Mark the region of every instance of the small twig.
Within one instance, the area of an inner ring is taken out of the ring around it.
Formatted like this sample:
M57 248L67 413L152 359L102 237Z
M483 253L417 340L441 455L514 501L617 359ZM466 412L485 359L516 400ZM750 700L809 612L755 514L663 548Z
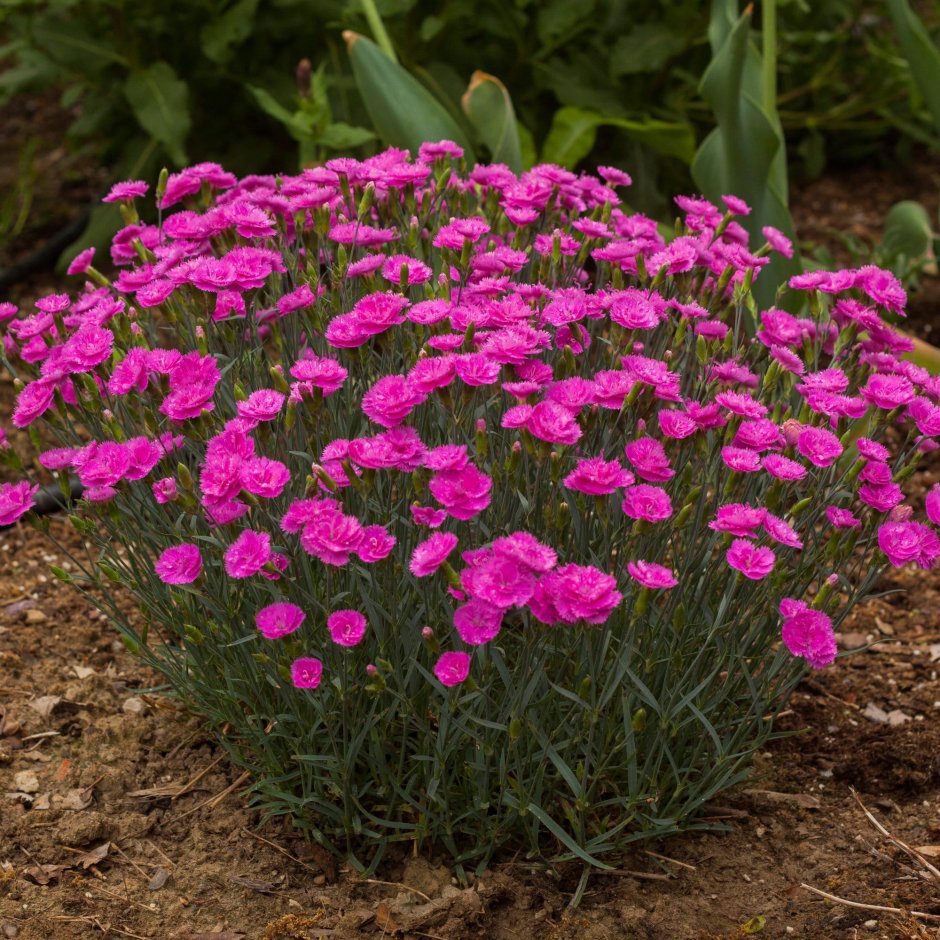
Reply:
M697 870L696 866L649 850L644 850L644 854L679 866L693 871Z
M148 839L146 841L149 846L162 856L165 861L169 864L171 868L176 868L176 863L152 841Z
M801 883L800 887L838 904L858 909L877 911L886 913L901 914L909 913L911 916L936 922L940 922L940 915L910 910L906 912L900 908L856 902L836 896L807 884Z
M171 796L171 799L175 799L183 795L193 788L196 783L223 760L225 754L221 754L202 770L178 791Z
M432 898L422 892L403 883L389 882L376 879L367 878L363 879L358 879L356 883L361 883L399 888L406 890L420 896L428 902L432 902Z
M858 711L862 711L861 707L856 704L840 698L827 690L820 684L810 679L805 679L804 682L810 688L828 698L839 703L848 708Z
M271 847L305 869L315 874L320 874L320 871L307 864L277 844L254 833L242 826L241 831L245 834Z
M936 878L940 880L940 871L921 854L888 831L865 806L855 789L850 787L850 791L863 812L875 828L894 845L916 861Z
M250 777L250 773L246 771L236 780L217 795L206 800L176 817L173 821L182 819L206 807L213 809L223 801L228 796L233 792L246 780Z
M674 880L676 876L672 874L643 872L627 869L599 869L591 873L595 876L618 876L631 877L644 880L669 881Z
M114 899L125 903L129 903L151 914L157 913L154 909L147 906L128 897L124 897L118 894L111 892L99 885L96 887L106 895Z

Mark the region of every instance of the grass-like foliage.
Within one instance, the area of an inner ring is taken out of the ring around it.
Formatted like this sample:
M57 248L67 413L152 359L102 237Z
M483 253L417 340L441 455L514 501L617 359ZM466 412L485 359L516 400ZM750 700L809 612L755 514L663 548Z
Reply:
M80 297L46 296L28 313L3 304L7 364L23 381L12 423L56 444L23 470L77 476L86 490L71 514L90 553L58 576L94 591L130 646L163 674L182 699L210 718L235 760L252 771L255 798L271 814L287 814L316 840L369 869L393 840L446 847L460 866L482 866L500 848L599 865L627 843L697 826L705 802L743 778L805 666L824 667L837 655L833 628L875 582L885 562L932 564L940 550L934 529L912 520L897 484L940 430L940 382L896 357L908 343L880 318L906 299L893 276L874 268L799 275L781 288L805 299L806 316L756 308L750 288L771 252L791 249L777 230L753 253L737 220L749 207L730 195L723 210L699 198L679 198L685 219L667 242L651 220L627 210L616 193L630 177L609 167L590 177L543 164L518 178L501 166L467 168L455 144L424 145L416 161L397 150L360 162L344 158L292 177L234 177L207 163L160 180L160 225L141 224L133 207L148 187L135 181L114 187L128 224L112 241L120 275L109 282L83 253L71 268L89 280ZM28 516L36 483L0 486L0 523ZM138 597L143 618L126 618L118 601L125 590Z

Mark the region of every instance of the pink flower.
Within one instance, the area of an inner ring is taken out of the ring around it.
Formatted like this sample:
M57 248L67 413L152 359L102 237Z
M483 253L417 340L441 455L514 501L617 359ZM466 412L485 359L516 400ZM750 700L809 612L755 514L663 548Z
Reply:
M177 483L173 477L165 477L155 481L152 485L152 489L155 499L158 504L165 504L174 501L178 495Z
M606 461L600 456L579 461L574 470L563 481L566 488L597 496L611 494L621 487L634 483L634 476L624 469L618 460Z
M394 293L384 293L378 292L367 295L357 302L350 314L367 335L376 335L392 327L399 325L405 321L404 309L410 304L408 298Z
M267 499L274 498L280 495L290 479L289 470L284 464L276 460L264 457L252 457L240 464L238 468L238 478L243 489L256 496Z
M302 381L311 383L315 387L320 388L325 396L332 394L340 388L349 373L337 360L312 356L300 360L290 367L290 373L293 377Z
M361 541L357 547L356 552L362 561L368 563L375 563L384 559L391 553L397 541L396 537L391 535L386 528L380 525L371 525L363 528Z
M801 463L771 452L762 458L762 466L772 476L778 479L792 481L803 479L807 475L807 470Z
M757 472L760 468L761 462L759 453L753 450L731 446L726 446L721 448L721 458L724 464L730 469L737 472Z
M696 432L699 426L689 414L677 410L665 409L659 412L657 416L660 431L666 437L674 439L683 439L690 436Z
M673 508L669 495L662 488L644 484L638 484L627 487L624 491L624 499L622 505L623 512L630 518L652 522L659 522L669 518L673 512Z
M935 484L928 493L925 502L925 507L928 518L936 525L940 525L940 484Z
M404 283L409 286L424 283L430 279L433 272L426 264L414 258L404 255L392 255L385 260L381 271L382 277L397 286L401 280L402 272L404 268Z
M66 274L70 275L85 274L91 266L93 262L96 250L93 246L78 253L68 266Z
M741 537L752 537L756 529L764 520L766 513L766 509L752 507L746 504L727 504L720 507L717 511L715 519L709 523L709 528Z
M347 647L352 647L360 643L364 636L367 628L367 619L359 612L352 609L343 609L331 613L327 619L327 625L332 639L336 644Z
M792 655L805 658L810 666L815 669L823 668L834 662L837 652L837 646L831 620L823 611L814 610L802 601L790 598L785 598L780 601L779 609L783 618L782 639Z
M484 645L496 637L500 631L504 612L503 608L493 605L482 599L473 598L466 603L456 608L454 612L454 625L462 641L470 645Z
M870 376L865 386L859 389L859 394L868 401L880 408L888 410L910 403L915 396L914 385L906 378L899 375L884 375L875 373Z
M149 191L149 184L143 181L125 181L116 183L112 186L109 192L101 201L105 203L111 203L119 201L126 201L131 202L135 199L143 196Z
M626 456L640 478L652 482L658 482L668 480L675 476L675 471L671 469L668 458L661 442L649 437L644 437L627 444L625 450Z
M882 523L878 531L878 544L892 565L897 568L902 567L910 561L916 561L921 568L926 569L932 568L940 554L940 541L935 531L920 523L908 521Z
M0 483L0 526L8 526L14 523L32 508L34 495L39 489L39 485L32 485L27 481L22 481L15 483Z
M655 563L639 560L635 562L627 562L627 570L631 577L644 587L654 589L666 589L676 586L678 582L674 574L670 569Z
M387 428L391 428L400 424L416 406L426 400L427 396L413 388L405 375L389 375L378 380L362 398L362 409L369 419Z
M830 523L837 528L853 528L861 525L861 521L848 510L834 506L827 506L825 513Z
M296 631L302 624L306 616L303 610L295 604L286 602L275 602L261 609L257 612L255 620L257 628L263 636L269 639L278 639Z
M323 665L322 661L314 657L302 657L295 660L291 666L291 674L293 685L297 688L316 689L320 684L322 679Z
M866 483L859 487L858 496L862 502L879 512L888 512L901 502L904 497L900 486L894 483L882 484L870 484Z
M224 562L226 571L230 577L239 579L248 577L259 572L272 559L272 551L270 543L270 535L266 532L262 532L246 529L241 532L235 541L227 549L224 556Z
M363 527L356 517L336 511L319 514L304 525L301 535L301 545L307 553L316 557L324 563L334 566L343 566L348 563L352 554L357 551L363 537Z
M886 447L868 438L861 437L856 440L856 447L861 455L867 459L886 462L890 459L890 453Z
M17 397L12 419L14 426L18 428L25 428L49 409L53 403L56 384L44 379L40 379L31 382L22 388Z
M149 356L148 351L135 345L129 349L124 357L114 368L107 384L108 395L117 396L125 395L135 389L139 392L143 392L147 387L149 380L148 364Z
M445 652L440 655L433 669L435 675L443 686L452 687L460 684L465 681L469 673L471 658L469 654L461 652Z
M552 443L570 445L576 443L582 435L582 430L569 409L553 401L543 401L534 406L526 421L526 428L535 438Z
M764 516L762 523L764 529L773 540L783 545L800 550L803 548L803 543L798 534L786 521L768 511Z
M544 575L539 583L548 594L559 619L570 624L583 619L590 623L599 624L605 622L622 599L622 595L616 588L616 579L594 567L568 564Z
M544 573L554 568L557 563L557 554L551 547L540 542L530 533L523 531L519 531L495 540L492 544L492 549L495 555L511 559L517 563L535 572Z
M502 609L524 605L531 597L535 587L536 579L531 569L513 558L493 553L483 558L476 564L472 564L462 572L462 582L467 591L472 597L480 599L497 608Z
M237 413L240 417L262 422L270 421L277 417L285 401L285 395L273 389L260 389L251 393L247 400L236 402Z
M748 539L738 538L733 541L726 554L726 559L729 565L751 580L761 580L768 575L773 568L775 560L774 552L770 548L754 546Z
M195 581L202 572L202 559L198 546L190 543L184 543L168 548L162 552L155 564L154 569L160 580L167 584L186 584Z
M803 456L816 466L823 467L828 467L842 454L843 448L837 436L828 430L811 426L807 426L800 431L797 440L797 448Z
M414 550L408 568L415 577L425 577L435 573L458 544L458 537L451 533L437 532L417 545Z
M419 526L423 526L434 529L439 528L447 518L447 514L445 510L437 510L432 507L426 507L414 504L409 507L414 523Z
M449 470L436 473L429 482L429 489L433 497L442 505L452 517L462 520L467 520L478 514L490 504L493 480L471 464L459 470Z

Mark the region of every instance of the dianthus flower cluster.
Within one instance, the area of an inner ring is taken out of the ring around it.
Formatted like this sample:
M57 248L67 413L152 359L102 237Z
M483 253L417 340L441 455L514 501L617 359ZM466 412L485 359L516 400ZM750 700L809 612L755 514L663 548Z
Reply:
M915 521L899 484L940 432L940 381L903 358L911 343L884 318L903 311L905 293L893 275L874 267L796 275L786 286L787 309L749 310L750 288L773 252L792 254L787 238L771 228L754 248L741 222L749 207L731 195L722 209L699 197L679 198L685 227L667 244L653 220L625 208L617 191L631 180L611 167L594 176L540 164L518 178L501 165L464 168L455 144L424 147L416 160L395 149L362 161L339 159L294 176L237 178L211 163L174 173L157 188L162 224L141 221L135 208L148 186L135 180L117 184L106 199L122 203L127 224L112 241L113 280L94 269L94 252L83 253L71 268L88 281L77 299L52 294L25 311L2 305L3 345L20 385L11 421L18 428L54 425L60 443L38 457L48 471L75 475L103 519L124 519L118 538L150 557L151 587L137 577L135 590L225 599L231 618L256 630L259 654L299 689L323 691L340 672L376 689L382 681L384 643L405 617L398 605L419 605L425 625L413 653L426 675L449 687L467 682L481 647L534 641L552 631L678 629L700 617L714 637L745 636L756 622L771 622L788 650L818 669L835 658L834 624L870 585L869 562L932 567L940 556L940 494L928 496L926 521ZM0 524L11 524L30 510L36 483L0 485ZM902 441L892 452L877 438L898 422Z

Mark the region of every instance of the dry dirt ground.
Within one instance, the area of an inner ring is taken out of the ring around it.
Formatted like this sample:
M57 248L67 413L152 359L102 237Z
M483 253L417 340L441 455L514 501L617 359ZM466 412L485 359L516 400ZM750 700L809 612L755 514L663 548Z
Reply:
M616 872L594 875L580 908L568 910L580 870L547 874L505 860L466 887L456 884L445 858L398 856L369 881L329 862L280 825L260 826L242 794L246 782L228 765L205 727L178 704L146 689L158 681L126 653L113 631L79 595L48 576L47 564L64 564L66 554L41 533L23 525L0 532L0 938L207 938L429 938L516 940L730 940L750 936L831 940L940 937L940 882L898 844L920 848L925 862L940 865L940 572L898 572L882 587L905 590L867 603L844 628L844 646L875 644L802 683L780 727L796 732L762 753L749 786L728 793L710 812L728 825L728 832L681 836L625 856ZM862 167L797 190L793 208L802 237L831 244L832 227L873 241L886 209L899 198L922 198L935 215L940 172L934 162L888 171ZM42 225L23 234L37 243L62 220L77 166L47 146L38 150L50 164L37 197ZM940 281L927 279L910 307L916 330L925 337L939 324ZM40 100L20 131L56 137L55 115ZM915 499L940 478L940 454L910 484ZM71 552L81 548L64 520L52 520L51 531ZM0 191L11 185L9 144L0 147ZM17 286L23 300L51 285L48 274ZM56 160L71 168L59 189L54 184ZM1 252L5 260L22 255L23 239ZM0 402L11 399L8 381L0 377ZM861 906L827 900L802 884ZM876 830L863 805L892 837Z

